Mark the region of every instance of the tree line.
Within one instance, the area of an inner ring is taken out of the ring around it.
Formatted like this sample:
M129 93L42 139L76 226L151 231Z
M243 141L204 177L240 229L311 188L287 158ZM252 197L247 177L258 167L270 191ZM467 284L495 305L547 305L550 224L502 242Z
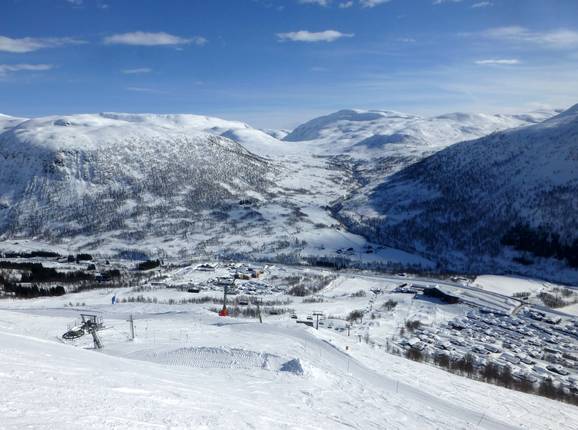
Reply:
M534 228L524 224L517 224L508 231L503 237L501 241L503 245L510 246L519 251L528 252L537 257L550 258L555 258L559 260L565 260L570 267L578 268L578 238L569 243L564 243L557 233L549 231L542 227Z

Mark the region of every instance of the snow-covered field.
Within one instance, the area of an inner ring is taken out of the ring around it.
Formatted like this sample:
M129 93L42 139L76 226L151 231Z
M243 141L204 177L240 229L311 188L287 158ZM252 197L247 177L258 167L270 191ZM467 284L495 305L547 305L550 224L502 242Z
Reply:
M327 317L319 330L296 323L289 314L265 315L262 325L254 318L222 318L209 310L214 304L167 304L169 299L206 296L220 297L218 289L192 294L155 283L146 291L130 288L88 291L65 296L24 300L0 299L0 429L94 429L137 428L342 429L478 429L573 429L578 419L577 407L456 376L431 366L388 354L379 345L379 341L395 335L406 320L419 318L426 324L439 325L467 311L466 305L443 305L392 292L404 279L357 273L334 274L322 269L305 269L279 266L266 268L261 282L279 285L296 276L330 276L328 285L315 295L315 303L280 292L257 294L263 300L286 299L300 320L318 310ZM106 327L98 333L105 348L93 351L90 335L71 342L60 338L81 312L101 315ZM351 332L329 328L328 324L345 325L343 318L353 309L378 310L386 299L398 300L396 308L364 323L352 323ZM225 274L222 268L207 272L184 268L164 272L163 283L206 284L211 278ZM126 298L139 294L157 299L157 303L124 302ZM130 341L129 316L134 315L136 339ZM360 340L368 329L376 344ZM110 303L113 294L121 303Z
M488 275L482 275L477 277L473 283L473 285L485 290L511 296L517 293L523 293L527 292L535 295L536 294L545 289L549 289L547 284L542 281L524 278L517 278L504 276Z

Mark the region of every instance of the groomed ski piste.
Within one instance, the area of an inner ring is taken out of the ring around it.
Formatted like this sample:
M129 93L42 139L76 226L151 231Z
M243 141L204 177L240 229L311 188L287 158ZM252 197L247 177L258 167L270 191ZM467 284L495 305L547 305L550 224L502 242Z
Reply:
M188 294L159 286L146 294L158 298L158 303L123 302L112 305L111 297L129 297L132 288L95 290L62 296L24 300L3 299L0 304L0 429L156 429L160 428L227 429L574 429L578 418L578 407L461 377L437 368L386 353L383 349L362 341L355 329L349 337L344 331L307 327L284 315L267 315L262 319L220 317L208 308L214 305L191 304L167 305L165 299ZM318 309L327 315L338 314L372 304L370 291L376 288L393 289L393 278L342 273L318 294L324 302L305 303L297 296L289 306L302 318ZM398 293L399 307L380 321L372 335L390 334L411 314L440 323L461 314L465 305L438 305L409 299ZM101 316L106 327L98 333L105 347L94 351L91 336L65 342L61 335L82 312ZM208 273L180 270L166 281L209 277ZM469 298L482 294L478 288L464 288L463 294ZM133 314L136 337L131 341L128 319ZM351 294L361 290L369 293L364 297ZM280 295L263 295L261 299L285 297ZM218 291L200 294L218 297Z

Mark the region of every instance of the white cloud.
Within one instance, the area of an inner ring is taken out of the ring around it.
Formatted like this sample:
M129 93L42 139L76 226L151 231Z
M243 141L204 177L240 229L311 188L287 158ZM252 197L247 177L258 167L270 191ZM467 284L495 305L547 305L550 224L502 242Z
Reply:
M493 6L493 3L490 1L482 1L475 3L470 7L473 8L483 8Z
M346 33L342 33L338 31L334 30L329 30L318 32L313 32L302 30L301 31L282 33L277 34L279 41L308 42L332 42L345 37L353 37L355 34Z
M358 0L360 1L360 5L365 8L372 8L379 5L384 4L389 2L391 0Z
M204 37L198 36L190 38L185 38L167 33L163 32L147 32L137 31L112 35L104 38L104 44L116 44L140 46L166 46L175 45L194 44L200 46L204 45L208 42Z
M484 31L483 35L488 38L513 42L541 45L545 47L561 49L578 47L578 31L563 29L558 29L542 32L534 32L519 26L503 27L494 28Z
M24 71L43 71L50 70L54 68L54 66L49 64L0 64L0 76L6 75L10 73Z
M299 0L299 3L304 4L313 4L321 6L327 6L330 4L331 0Z
M517 59L485 59L483 60L479 60L475 61L475 64L482 65L517 65L521 62Z
M143 87L127 87L126 90L134 92L144 93L153 94L166 94L166 92L159 90L151 88Z
M463 1L461 0L434 0L433 3L435 5L437 5L445 3L457 3Z
M0 51L15 53L25 53L34 51L45 48L53 48L66 45L75 44L81 44L86 42L72 38L33 38L29 37L17 39L4 36L0 36Z
M126 69L122 70L122 73L125 74L143 74L152 72L152 69L147 67L142 67L144 68L140 68Z
M372 8L377 6L383 4L390 2L392 0L357 0L357 3L363 8ZM312 4L324 7L330 6L333 0L298 0L299 3L304 4ZM354 0L344 0L338 3L338 8L345 9L353 7L355 4Z
M371 99L372 107L376 108L385 106L389 109L419 113L428 115L459 111L474 112L502 112L526 110L525 106L531 103L539 102L557 107L575 104L578 99L578 88L575 84L577 61L554 64L534 65L519 64L516 68L516 74L508 67L482 67L475 64L462 63L450 66L446 65L414 71L402 71L358 76L355 80L320 90L314 94L328 103L335 101L334 105L362 105Z

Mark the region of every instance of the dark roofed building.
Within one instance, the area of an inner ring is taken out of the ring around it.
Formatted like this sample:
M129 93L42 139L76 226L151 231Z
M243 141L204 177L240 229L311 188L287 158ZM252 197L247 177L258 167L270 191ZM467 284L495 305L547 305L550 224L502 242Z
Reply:
M437 287L430 287L428 288L424 288L423 293L424 296L436 298L446 303L451 304L455 304L459 302L459 298L455 296L448 294Z

